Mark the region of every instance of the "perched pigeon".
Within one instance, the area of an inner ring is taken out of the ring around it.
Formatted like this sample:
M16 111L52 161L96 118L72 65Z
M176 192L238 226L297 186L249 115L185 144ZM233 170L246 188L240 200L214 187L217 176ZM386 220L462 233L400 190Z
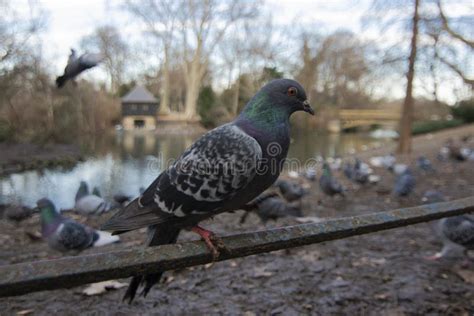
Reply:
M287 181L283 179L280 179L276 181L274 185L278 187L283 197L289 202L295 201L300 199L309 192L300 185L300 184L293 181Z
M145 192L112 217L102 228L120 233L148 226L150 235L148 246L175 243L181 229L192 227L192 231L199 234L204 240L214 256L219 255L215 245L222 249L222 242L211 232L197 226L199 222L220 213L240 209L274 183L280 174L290 143L289 129L290 131L289 116L296 111L303 111L314 114L307 100L305 91L297 81L286 79L277 79L268 83L250 100L236 119L204 134L149 186ZM146 283L142 294L146 295L154 284L159 281L162 273L156 273L143 276L134 276L124 298L132 301L141 282Z
M410 169L408 168L401 174L397 176L394 188L394 192L397 196L401 197L403 196L407 196L413 191L416 184L416 181Z
M303 215L301 209L295 205L288 203L284 200L278 196L271 196L269 197L265 197L261 199L257 198L254 203L256 207L255 208L256 213L263 223L265 223L269 220L275 220L279 218L288 217L302 217ZM240 223L243 223L249 213L247 212L241 219Z
M468 250L474 250L474 215L462 215L440 219L437 224L437 231L441 238L443 243L443 247L441 251L428 258L435 260L443 257L453 252L462 251L466 254Z
M15 204L11 204L11 205L6 206L3 212L3 216L7 219L15 222L19 222L24 220L32 216L36 211L36 210L26 206L22 205Z
M435 170L430 160L424 156L421 156L417 158L417 167L426 172L435 172Z
M48 243L51 248L61 252L79 252L87 248L101 246L120 241L118 236L112 236L109 232L98 231L69 219L63 217L56 209L55 205L48 199L42 199L37 202L37 205L41 213L42 236Z
M332 176L330 166L326 163L324 163L323 168L323 173L321 177L319 182L321 190L326 194L330 196L335 196L333 195L339 194L344 196L344 189L342 185Z
M81 180L80 186L76 194L75 201L75 211L81 214L86 215L99 215L109 211L117 207L106 201L102 198L98 196L93 194L89 194L89 191L87 183Z
M62 76L57 77L56 82L57 87L60 88L69 80L73 80L82 72L86 70L94 67L100 63L103 59L103 55L99 54L86 53L77 58L75 49L71 49L71 53L68 59L68 61Z

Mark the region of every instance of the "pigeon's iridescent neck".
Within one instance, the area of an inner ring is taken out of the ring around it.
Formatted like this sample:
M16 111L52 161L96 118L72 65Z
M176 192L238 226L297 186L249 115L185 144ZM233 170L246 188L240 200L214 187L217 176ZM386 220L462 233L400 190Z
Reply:
M264 93L260 92L253 98L249 102L242 111L236 120L237 124L247 125L244 122L248 122L256 128L266 132L282 131L283 126L283 132L289 132L289 108L287 108L278 104L273 104L268 96Z
M54 232L58 226L62 221L62 217L61 216L54 208L50 207L46 207L41 210L41 216L42 232L43 236L47 236Z

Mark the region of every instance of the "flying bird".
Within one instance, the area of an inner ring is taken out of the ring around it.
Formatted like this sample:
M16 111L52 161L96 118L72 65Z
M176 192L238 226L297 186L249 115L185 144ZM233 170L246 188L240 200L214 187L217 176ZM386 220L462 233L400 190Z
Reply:
M75 211L81 214L86 215L99 215L109 211L118 207L104 200L100 195L90 194L88 186L85 181L81 181L80 185L75 197Z
M319 184L321 189L326 195L333 196L337 194L344 196L344 187L332 176L331 169L327 163L323 163L323 173L320 178Z
M78 57L77 57L75 49L71 49L71 53L68 59L67 64L64 70L64 74L56 78L56 84L58 88L63 87L68 80L74 80L79 74L88 69L92 68L96 66L103 60L103 56L100 54L90 53L86 53Z
M222 242L211 232L197 226L199 222L220 213L240 209L274 183L280 174L290 143L290 129L289 118L295 111L303 111L314 115L303 88L297 81L286 79L277 79L266 84L247 104L237 118L233 121L211 130L198 139L167 169L146 189L144 193L116 214L102 227L117 234L149 226L149 246L175 243L181 229L189 228L203 238L215 258L218 254L218 248L222 248ZM141 282L145 283L143 295L147 294L153 285L160 280L162 273L155 273L144 276L134 276L124 298L132 301Z
M57 210L54 204L48 199L43 198L36 203L41 213L42 236L48 243L51 248L64 253L69 252L79 253L79 252L91 247L96 247L118 242L120 237L114 236L107 232L99 231L93 229L89 227L62 216Z

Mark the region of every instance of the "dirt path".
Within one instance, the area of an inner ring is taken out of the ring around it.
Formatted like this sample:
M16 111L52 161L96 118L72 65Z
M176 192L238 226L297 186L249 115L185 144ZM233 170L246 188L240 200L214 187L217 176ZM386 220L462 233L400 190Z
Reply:
M432 231L432 223L424 223L408 227L304 247L218 263L211 266L201 266L167 273L163 283L153 289L147 298L139 298L131 305L121 303L125 288L97 296L87 297L80 293L85 287L47 292L40 292L18 297L0 299L0 315L8 315L31 309L34 315L74 315L78 314L111 315L151 314L168 315L182 314L281 315L311 314L316 315L474 315L474 264L461 269L459 257L435 262L427 261L423 257L440 250L440 243ZM376 186L356 187L346 181L341 174L337 175L350 189L346 198L329 198L321 194L315 182L311 189L311 194L302 201L305 215L329 218L363 214L419 204L423 193L429 189L439 190L451 199L474 196L474 162L440 162L435 159L440 144L449 137L457 139L466 135L474 135L474 125L438 133L431 136L418 136L414 142L414 153L399 159L412 162L420 153L431 159L438 173L426 175L416 171L417 186L413 195L404 199L396 198L380 189L393 187L394 176L384 170L376 170L382 177L382 183ZM0 220L0 264L5 264L57 257L42 241L30 241L25 232L38 230L39 220L35 217L17 225ZM239 225L240 211L235 214L223 214L202 225L224 235L264 228L255 215L251 214L245 225ZM145 236L143 231L124 235L124 243L100 249L94 249L87 252L116 250L140 245ZM268 223L266 228L297 223L294 219L287 218ZM370 155L388 152L390 147L362 153L358 156L367 159ZM97 227L106 218L90 219L88 223ZM196 238L187 232L181 239ZM465 145L474 148L474 139Z

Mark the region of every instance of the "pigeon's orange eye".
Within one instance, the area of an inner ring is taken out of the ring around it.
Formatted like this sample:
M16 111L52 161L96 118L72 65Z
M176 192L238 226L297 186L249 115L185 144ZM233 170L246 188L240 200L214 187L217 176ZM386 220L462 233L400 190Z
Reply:
M291 96L296 96L298 91L297 88L293 87L290 87L287 92L288 95Z

